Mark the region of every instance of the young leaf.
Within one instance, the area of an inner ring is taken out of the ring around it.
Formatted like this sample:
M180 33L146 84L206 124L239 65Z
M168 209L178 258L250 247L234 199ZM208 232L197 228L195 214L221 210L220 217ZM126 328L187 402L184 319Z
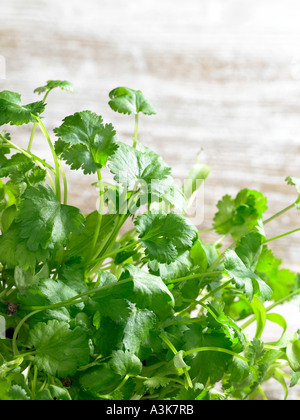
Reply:
M74 330L70 330L68 323L52 320L47 323L39 323L30 331L29 342L35 348L36 352L34 362L40 370L55 376L63 378L74 374L79 367L89 363L90 353L87 336L84 330L78 327Z
M56 153L64 159L70 166L74 170L83 169L85 174L95 173L99 169L106 166L108 159L114 154L118 147L116 139L116 132L111 124L104 125L102 117L95 114L90 111L84 111L65 118L62 125L54 130L55 134L59 139L55 144Z
M39 116L45 109L45 105L43 101L33 103L26 105L22 105L21 99L21 95L17 93L8 91L0 92L0 126L6 124L15 125L17 126L30 123L31 122L35 122L35 116Z
M109 96L111 99L109 103L110 106L114 111L125 114L137 114L141 112L147 115L152 115L157 113L154 108L148 100L144 96L141 91L138 91L131 89L123 87L118 87L110 92Z
M299 210L300 208L300 179L298 178L292 177L288 177L287 176L286 181L288 184L289 185L295 186L299 195L297 200L296 202L296 206Z
M260 193L254 190L244 189L239 193L235 199L228 195L225 195L221 201L219 201L217 206L219 210L214 218L214 227L219 234L225 235L230 233L234 239L238 239L242 236L251 231L262 217L263 213L267 210L267 199Z
M196 228L180 215L173 213L166 214L160 213L154 213L148 212L137 218L135 222L136 228L139 234L139 238L145 249L146 254L150 260L155 260L161 263L171 263L177 259L180 255L191 248L197 239L197 233Z
M49 80L44 86L36 88L34 91L34 93L36 93L40 94L49 92L56 88L61 88L59 89L64 90L72 93L74 92L74 88L73 84L67 81L53 80Z

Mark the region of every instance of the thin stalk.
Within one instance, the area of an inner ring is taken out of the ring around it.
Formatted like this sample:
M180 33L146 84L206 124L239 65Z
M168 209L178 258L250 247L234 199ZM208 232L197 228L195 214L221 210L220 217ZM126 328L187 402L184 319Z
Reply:
M241 359L242 360L248 363L249 363L249 360L243 356L237 353L227 349L215 347L199 347L201 348L197 348L184 352L185 356L200 352L208 352L206 351L215 352L219 352L228 354Z
M174 346L168 338L162 333L159 336L165 343L170 349L173 353L175 356L178 352ZM187 384L187 388L193 388L193 384L189 374L187 368L184 368L183 370Z
M20 307L24 310L30 311L34 311L37 313L44 310L59 309L57 308L72 306L83 302L83 298L87 297L96 293L99 292L110 289L129 282L133 280L130 279L125 279L111 284L93 289L78 295L65 301L63 301L59 303L46 306L33 306L25 307L27 306L22 306ZM27 319L21 321L24 323ZM34 313L31 313L30 316L34 315Z
M60 175L60 167L58 158L49 135L43 123L39 117L36 117L38 122L38 125L47 141L51 151L54 160L55 166L55 184L56 196L58 201L61 202L61 196Z
M191 304L189 305L184 309L177 314L180 314L189 311L193 310L197 305L201 305L209 298L215 294L215 293L224 288L231 283L232 279L230 279L220 286L204 296L201 300L192 300Z
M282 215L288 211L295 207L295 203L293 203L293 204L285 208L274 215L262 223L266 224L272 221L278 217Z
M33 126L29 142L27 149L28 152L30 152L32 147L33 142L36 131L37 125L39 125L35 122Z
M40 312L40 310L35 310L37 311L32 312L23 318L15 329L12 341L12 345L14 356L19 355L19 353L17 345L17 338L20 330L24 323L32 316Z
M199 278L214 276L218 276L223 274L223 271L217 271L215 272L208 272L199 274L195 274L188 276L171 280L168 281L168 284L172 284L182 282Z
M36 364L34 367L34 373L33 377L31 391L32 389L32 400L35 400L37 384L38 370Z
M299 231L300 231L300 228L296 228L298 229L293 230L278 236L272 238L265 241L265 243L269 243L270 242L284 237L290 235Z
M95 256L94 254L96 246L100 231L102 222L104 205L104 189L102 177L100 169L97 170L98 179L98 183L100 191L100 199L99 197L100 203L99 201L98 218L97 225L95 230L91 248L92 261L93 260L97 257L97 253Z
M136 148L137 146L138 135L139 121L139 116L138 112L135 116L135 129L133 143L133 147Z
M268 399L265 394L263 390L259 384L258 389L264 401L267 401Z
M66 175L62 162L59 159L59 164L63 181L64 191L64 204L67 205L68 195L68 185Z
M228 286L232 281L232 279L230 279L223 284L217 288L213 290L209 293L205 295L202 299L198 301L198 304L201 304L216 293L217 292Z
M120 384L113 392L119 391L126 383L130 377L129 375L126 375Z
M34 138L37 126L38 126L38 124L36 121L33 126L29 142L27 149L28 152L32 151L31 150ZM44 104L46 100L50 92L51 91L47 91L43 99Z
M0 297L1 299L5 297L8 292L12 289L14 285L12 284L10 285L6 288L0 293Z
M286 301L299 294L300 294L300 288L295 291L291 293L283 298L275 302L266 308L266 312L268 312L273 309L277 306L284 303ZM244 329L256 321L256 317L254 316L253 316L240 327L243 329Z
M141 245L137 240L135 243L132 243L127 245L107 254L102 257L98 259L93 261L93 265L97 264L98 267L98 264L109 258L111 258L120 253L128 250L137 246L138 245L142 246Z

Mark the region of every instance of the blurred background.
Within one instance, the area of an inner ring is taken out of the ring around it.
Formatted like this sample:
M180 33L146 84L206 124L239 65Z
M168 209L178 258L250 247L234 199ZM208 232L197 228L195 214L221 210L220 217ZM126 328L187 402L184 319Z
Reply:
M300 177L299 155L300 149L300 30L299 20L300 5L298 0L84 0L1 0L0 33L0 90L12 90L22 93L24 104L36 100L33 90L50 79L67 79L77 87L75 95L55 90L49 97L46 114L48 131L59 125L63 118L77 111L89 109L103 116L105 122L112 122L117 130L119 139L125 141L133 135L134 122L132 118L113 113L107 104L109 91L119 85L141 90L157 109L158 116L140 118L140 141L160 154L172 166L175 178L183 179L195 161L197 153L202 149L201 159L212 167L212 172L205 184L205 219L200 229L210 228L218 200L225 194L236 195L241 188L260 189L268 198L270 216L293 202L296 196L295 189L286 185L285 178L290 175ZM70 183L70 204L79 206L83 212L94 211L97 193L90 185L94 178L82 178L80 173L72 172ZM270 243L276 254L283 261L283 266L300 271L299 249L300 234L295 235ZM299 227L300 215L295 210L268 225L268 234L272 237ZM11 129L15 142L23 146L27 145L30 133L26 127L17 130ZM50 159L45 141L38 136L33 150ZM299 329L299 310L289 306L288 313ZM206 240L215 240L213 233Z

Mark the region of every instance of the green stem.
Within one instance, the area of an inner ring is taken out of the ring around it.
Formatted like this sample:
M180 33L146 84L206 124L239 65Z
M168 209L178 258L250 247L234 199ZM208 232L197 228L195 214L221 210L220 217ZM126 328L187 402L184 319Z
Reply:
M62 307L66 307L78 304L78 303L82 303L82 299L86 297L102 291L107 290L132 281L131 279L125 279L108 285L93 289L78 295L74 296L74 297L67 300L59 303L46 306L32 306L28 307L24 306L20 307L24 310L30 311L34 311L37 313L44 310L48 310L57 309ZM27 319L21 321L24 323ZM34 313L33 312L30 316L34 315Z
M165 343L170 349L173 353L175 356L178 352L174 346L168 338L162 333L159 336Z
M293 203L293 204L285 208L271 217L262 223L266 224L272 221L278 217L282 215L288 211L295 207L295 203Z
M134 134L133 147L136 148L137 146L138 135L139 121L139 116L138 112L135 116L135 130Z
M266 243L279 239L292 234L297 232L300 231L300 228L297 228L297 229L290 231L286 233L272 238L265 241L265 243Z
M196 274L184 277L171 280L168 281L168 284L172 284L182 282L199 278L215 276L218 276L223 274L223 271L217 271L215 272L209 272L198 274Z
M299 294L300 294L300 288L286 296L279 300L275 302L266 308L266 312L268 312L273 309L277 306L284 303L286 301ZM254 316L251 318L242 325L241 328L244 329L256 321L256 317Z
M127 245L107 254L100 258L96 260L94 260L92 265L95 266L96 263L98 267L98 264L109 258L111 258L120 253L128 250L137 246L138 245L142 246L141 245L138 241L134 241L136 242Z
M120 390L126 383L130 377L129 375L126 375L120 384L112 393Z
M170 349L173 353L175 356L178 352L174 346L168 338L162 333L159 336L165 343ZM187 384L187 388L193 388L193 384L189 374L187 368L185 368L183 369Z
M202 299L198 301L198 304L201 304L216 293L217 292L228 286L232 281L232 279L230 279L223 284L217 288L213 290L209 293L205 295Z
M51 151L54 160L55 166L55 182L56 196L58 201L61 202L61 197L60 176L60 167L58 159L56 153L49 135L43 123L39 117L36 117L38 123L37 123L47 141Z
M258 385L258 389L263 399L263 400L267 401L268 399L265 394L263 390L260 385Z
M102 177L100 169L97 170L98 179L98 183L100 191L100 200L98 212L98 218L97 225L95 230L91 248L92 262L97 256L97 254L94 255L95 250L99 235L101 228L102 220L103 216L104 202L104 189Z
M242 360L248 363L249 363L249 360L239 354L227 349L215 347L199 347L201 348L197 348L184 352L185 356L200 352L205 352L209 351L214 352L219 352L228 354L241 359Z
M33 142L35 133L36 132L37 124L38 123L34 123L30 138L29 143L27 149L28 152L30 152L32 147Z
M66 175L62 162L59 159L59 164L62 176L64 188L64 204L67 205L68 195L68 187Z
M33 126L29 142L27 150L29 153L31 150L35 134L37 126L38 126L38 124L36 121ZM48 95L49 95L50 91L48 91L45 95L43 99L44 104L46 100Z
M19 353L17 345L17 338L20 330L24 323L32 316L40 312L40 310L35 310L37 311L32 312L23 318L15 329L12 341L12 345L14 356L18 355Z
M34 372L32 384L32 400L35 400L37 384L38 370L36 364L34 367Z
M12 289L14 285L12 284L10 285L6 288L0 293L0 297L1 299L5 297L8 292Z

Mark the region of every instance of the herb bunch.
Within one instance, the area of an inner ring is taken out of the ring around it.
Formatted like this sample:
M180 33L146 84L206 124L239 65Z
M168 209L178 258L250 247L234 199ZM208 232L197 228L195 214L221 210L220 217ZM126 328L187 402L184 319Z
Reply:
M113 126L104 122L102 117L90 111L79 112L65 118L60 126L54 130L55 143L48 132L42 118L49 92L57 88L72 92L72 84L65 81L51 81L34 91L45 96L41 100L24 106L19 94L8 91L0 92L0 125L32 125L32 131L27 150L17 146L7 131L0 133L0 312L3 329L0 341L0 400L240 400L255 399L259 393L265 400L264 383L273 377L281 385L287 399L289 386L298 386L300 378L300 331L291 333L284 318L273 310L282 303L298 299L300 295L300 276L281 267L281 263L269 248L268 243L277 238L266 238L264 226L294 207L300 208L300 179L289 177L286 182L296 188L296 201L266 221L267 199L259 192L245 188L236 197L224 196L218 203L212 229L221 236L215 243L203 243L202 235L186 215L200 184L209 174L209 168L197 162L188 176L188 188L179 188L172 177L172 170L159 155L139 142L139 114L153 115L157 112L140 91L121 87L110 92L109 104L113 111L134 116L135 126L132 145L119 141ZM65 163L72 169L95 175L95 186L99 191L98 209L89 214L83 214L79 209L68 204L68 185L64 168ZM41 131L50 148L54 163L50 164L31 151L37 129ZM262 340L267 321L281 326L282 334L271 343ZM113 174L115 183L108 183L102 178L104 168ZM223 252L221 245L226 237L232 237L232 244ZM245 328L256 322L256 334L251 337ZM124 233L123 224L131 220L134 228ZM280 235L285 236L300 229Z

